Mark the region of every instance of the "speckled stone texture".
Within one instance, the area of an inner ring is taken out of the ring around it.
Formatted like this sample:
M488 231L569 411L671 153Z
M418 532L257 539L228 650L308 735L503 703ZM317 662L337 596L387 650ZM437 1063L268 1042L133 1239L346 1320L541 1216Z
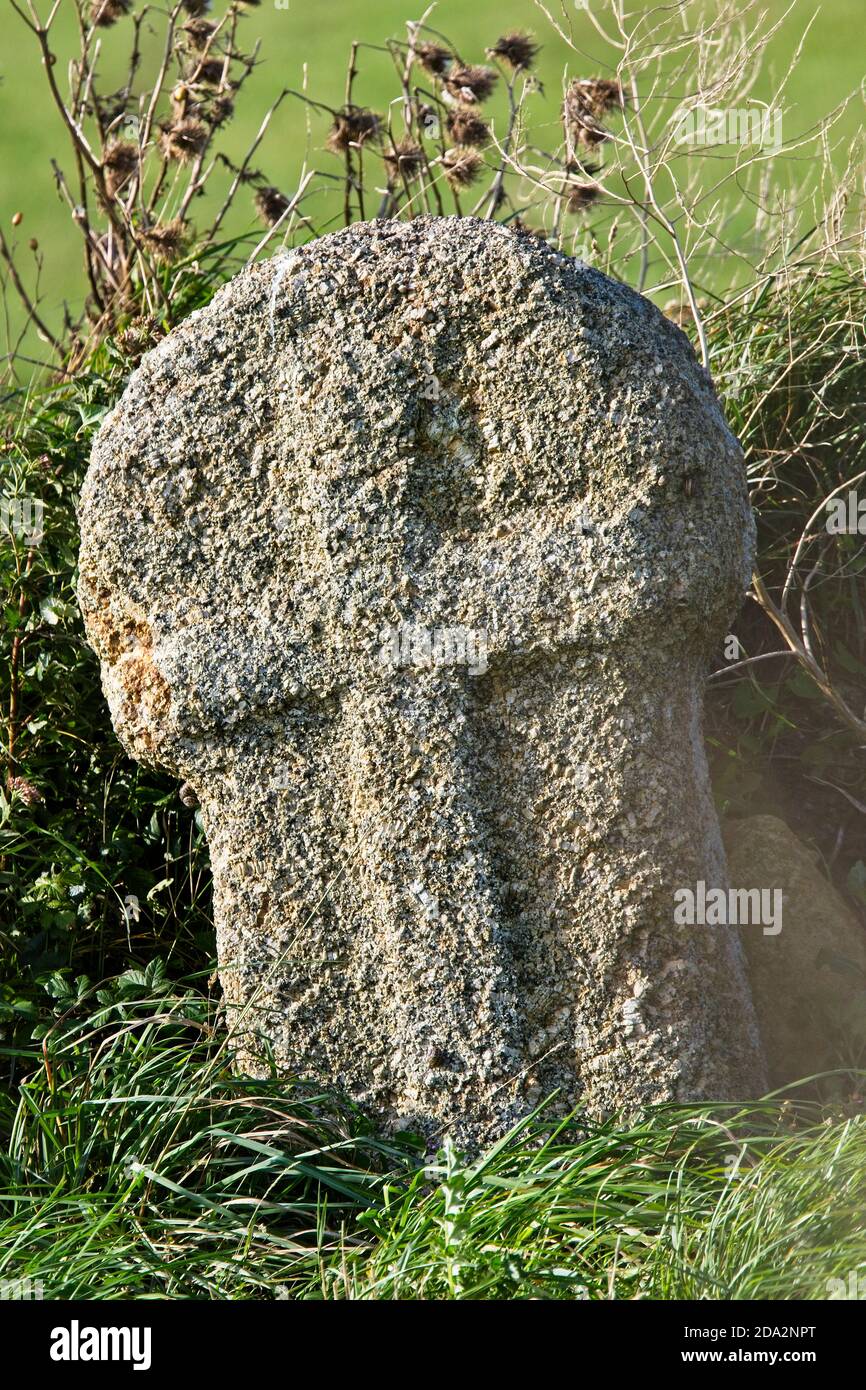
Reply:
M242 1063L257 1070L268 1047L284 1068L341 1086L384 1122L474 1144L497 1134L557 1087L562 1108L583 1103L593 1116L662 1099L748 1097L763 1088L763 1066L740 946L734 930L674 926L674 889L726 878L701 738L701 690L706 663L748 584L753 534L740 451L684 334L640 296L530 237L475 219L360 224L243 272L145 358L100 432L82 497L81 603L117 731L131 755L188 779L199 794L212 857L221 977ZM466 635L483 661L442 657L441 631ZM393 642L402 625L432 635L432 644Z
M724 833L733 884L779 887L783 895L783 930L776 938L750 926L742 929L753 995L772 1088L790 1086L805 1077L837 1069L846 1058L857 1059L864 1040L863 981L866 976L866 931L821 869L818 852L804 844L783 821L767 814L729 822Z

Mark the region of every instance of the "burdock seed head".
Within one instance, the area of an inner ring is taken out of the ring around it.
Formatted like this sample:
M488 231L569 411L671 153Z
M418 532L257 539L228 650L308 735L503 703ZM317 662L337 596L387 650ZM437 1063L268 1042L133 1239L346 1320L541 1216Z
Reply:
M103 159L103 167L106 187L109 194L114 195L119 191L138 167L139 147L130 141L116 140L110 142L106 148Z
M159 147L164 157L170 160L176 160L182 163L190 161L203 151L206 146L208 138L208 129L204 123L192 117L186 117L168 124L161 129L159 140Z
M531 68L540 48L527 33L512 31L500 37L494 47L488 50L489 56L498 58L505 62L516 71L526 71Z
M210 0L182 0L184 10L191 16L196 17L203 15L206 11L210 9Z
M579 183L575 182L568 186L567 209L569 213L579 213L587 210L601 195L602 190L597 183Z
M445 85L454 98L470 104L482 103L490 97L499 75L492 69L475 65L463 65L451 67Z
M214 127L224 124L234 114L234 103L231 96L221 92L206 103L202 113L205 119Z
M453 188L469 187L478 177L484 166L484 162L480 155L472 148L458 146L446 151L440 161L447 180Z
M490 134L488 126L472 107L458 106L449 112L447 119L448 131L455 143L464 146L483 146L489 142Z
M92 24L99 27L108 27L112 25L129 12L131 5L131 0L92 0L90 15Z
M326 147L334 153L344 153L350 146L362 144L377 137L381 128L381 117L366 108L348 106L337 112L326 142Z
M425 42L417 46L415 52L418 60L424 69L432 75L438 77L444 76L453 60L453 55L446 49L434 43Z
M255 208L257 213L266 226L273 228L290 206L290 200L274 186L265 186L258 189L255 194L254 201Z
M117 332L115 342L122 354L136 363L141 356L158 341L162 333L160 323L144 316L136 316Z
M408 182L419 177L423 168L424 157L422 148L409 137L405 136L386 149L383 156L390 181L403 180Z
M592 78L594 79L575 79L570 85L566 94L566 104L570 103L576 113L583 112L600 118L614 110L623 110L628 101L627 95L620 82L614 79Z
M592 147L609 139L610 135L600 123L602 117L615 110L624 110L628 100L627 94L619 82L611 79L575 79L566 90L563 108L563 119L567 133L574 142Z
M198 51L203 50L211 37L216 31L217 26L212 22L202 18L191 18L182 27L190 47Z
M215 58L199 63L189 80L193 82L220 87L226 80L226 67L223 59Z
M141 230L140 237L156 259L164 263L170 263L176 260L183 250L188 236L187 228L181 218L176 218L169 222Z

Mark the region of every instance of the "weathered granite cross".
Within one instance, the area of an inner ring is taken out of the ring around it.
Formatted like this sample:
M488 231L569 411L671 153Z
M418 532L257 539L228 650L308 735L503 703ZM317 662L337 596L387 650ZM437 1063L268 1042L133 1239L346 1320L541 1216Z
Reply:
M475 1143L499 1132L552 1090L595 1115L660 1099L745 1097L761 1090L764 1069L739 943L732 929L676 927L672 895L681 884L725 881L725 866L700 734L703 670L748 582L753 532L740 451L684 335L643 298L528 236L469 218L357 225L242 273L144 359L99 434L82 499L81 603L118 733L131 754L189 779L199 796L212 857L220 971L241 1063L256 1069L268 1047L288 1070L339 1085L387 1121Z

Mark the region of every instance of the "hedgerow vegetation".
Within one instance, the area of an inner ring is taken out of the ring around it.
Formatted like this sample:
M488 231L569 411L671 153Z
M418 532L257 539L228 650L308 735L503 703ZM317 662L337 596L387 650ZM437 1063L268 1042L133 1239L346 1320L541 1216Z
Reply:
M723 814L773 810L815 843L853 909L866 908L866 630L863 537L826 532L824 503L866 477L866 292L857 169L808 161L810 182L793 188L784 154L830 150L833 126L790 137L784 149L682 150L670 139L670 93L687 91L694 108L744 105L763 46L749 5L674 7L630 29L615 0L600 32L611 59L602 77L575 50L556 140L531 125L536 36L492 34L488 54L460 55L444 35L417 25L387 44L395 69L394 100L385 113L363 106L363 50L350 54L344 106L328 109L296 92L301 132L320 122L322 140L296 190L281 190L260 170L260 138L240 164L220 156L220 133L255 84L255 55L242 53L239 4L214 17L189 0L164 10L108 0L77 1L81 43L64 90L49 17L13 3L32 36L69 150L57 180L80 234L88 291L80 312L50 323L15 241L0 232L6 291L23 302L27 327L8 359L2 395L4 534L0 548L4 638L0 812L0 1051L5 1071L0 1113L0 1278L37 1278L57 1298L826 1298L828 1282L866 1264L863 1078L849 1067L864 1039L849 1038L833 1109L777 1098L748 1109L667 1107L601 1127L548 1124L543 1112L478 1161L377 1135L374 1119L292 1077L253 1081L235 1073L215 976L207 852L196 808L181 801L175 783L126 759L112 731L76 606L76 499L95 432L142 354L246 262L360 217L471 212L536 233L648 292L689 332L714 377L745 451L759 526L758 574L737 626L739 660L720 663L711 683L708 738ZM108 27L130 27L129 78L102 96L97 38ZM136 42L145 15L165 32L158 71L143 72ZM224 235L227 212L240 195L251 195L262 225L241 236ZM29 498L42 503L42 535L28 535L13 504ZM193 216L210 181L223 179L203 226ZM505 94L504 124L486 115L495 89ZM33 334L51 361L33 368Z

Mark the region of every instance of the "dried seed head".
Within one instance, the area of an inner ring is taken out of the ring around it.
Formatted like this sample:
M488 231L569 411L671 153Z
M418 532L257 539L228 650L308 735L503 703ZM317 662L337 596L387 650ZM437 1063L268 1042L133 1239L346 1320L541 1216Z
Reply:
M358 145L378 137L381 127L381 118L370 110L353 106L347 106L337 113L326 142L326 148L335 153L344 153L351 145Z
M625 90L617 80L611 79L593 78L595 79L576 79L571 83L566 95L566 103L571 103L576 113L583 112L599 117L603 116L614 110L624 110L628 98Z
M228 85L228 80L226 76L226 66L224 60L220 58L212 58L199 63L189 80L196 83L214 86Z
M116 334L115 344L123 355L134 361L138 361L144 353L152 347L163 335L161 327L157 322L141 315L133 319Z
M194 17L200 16L210 9L210 0L182 0L184 10L190 15Z
M208 138L208 129L204 123L194 118L187 117L163 127L159 137L159 146L164 158L181 162L187 162L202 152L206 146Z
M112 25L129 12L131 5L131 0L92 0L90 13L91 23L98 27L108 27Z
M453 55L446 49L434 43L421 43L415 50L417 58L423 68L433 76L442 77L446 72L453 59Z
M450 135L456 144L466 146L482 146L489 143L490 135L489 128L483 120L472 108L462 107L457 107L448 114L447 124Z
M567 210L571 213L579 213L584 211L600 197L602 189L595 183L575 183L568 185Z
M592 148L605 142L611 138L610 134L590 113L586 112L572 118L566 118L565 123L567 132L573 142Z
M255 192L254 203L257 213L266 226L273 227L288 209L290 205L290 200L274 186L263 186Z
M191 18L182 27L190 47L198 51L204 50L211 36L216 32L217 24L202 18Z
M575 79L566 91L563 108L563 118L567 133L574 142L592 146L600 144L611 137L600 123L602 117L612 111L625 109L628 98L626 92L616 79Z
M497 57L504 61L516 71L530 70L540 48L527 33L511 31L499 38L496 45L487 52L492 57Z
M447 180L453 188L467 187L475 181L485 166L483 160L476 150L468 147L457 146L445 152L440 161Z
M119 191L138 167L139 147L130 141L116 140L110 142L105 150L103 158L103 167L106 187L109 194L114 195Z
M408 182L419 177L423 168L424 157L422 148L408 136L404 136L384 151L384 160L388 173L389 181L404 180Z
M454 98L470 104L481 103L490 96L498 79L498 75L493 69L474 65L452 66L447 76L446 87Z
M224 93L215 96L206 104L206 108L203 112L204 119L214 127L222 125L231 118L234 112L234 100L228 95Z
M141 230L140 235L145 244L157 260L166 263L170 263L176 260L183 250L188 236L187 228L182 219L177 218L169 222Z

